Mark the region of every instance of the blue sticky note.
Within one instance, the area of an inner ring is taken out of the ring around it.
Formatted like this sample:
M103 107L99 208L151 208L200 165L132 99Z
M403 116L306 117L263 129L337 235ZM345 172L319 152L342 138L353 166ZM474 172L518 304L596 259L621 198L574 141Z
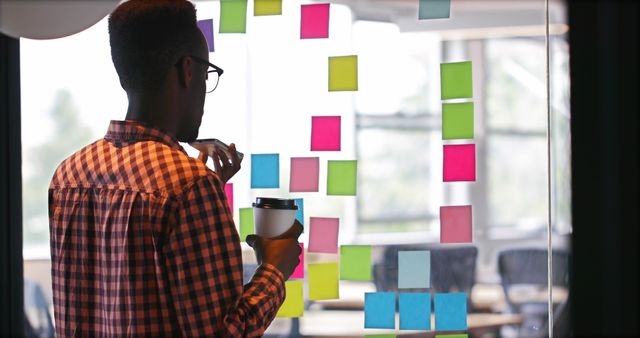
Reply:
M419 20L434 19L449 18L450 16L451 0L420 0L419 7Z
M429 291L424 293L399 293L399 306L400 330L431 330L431 299Z
M421 251L398 251L398 288L430 288L430 251L426 250Z
M395 292L375 292L373 293L365 293L365 328L395 329L395 325L396 299Z
M214 40L213 23L213 19L208 19L204 20L200 20L196 23L203 34L206 40L208 47L208 51L210 52L214 52Z
M279 188L279 154L251 154L251 188Z
M302 198L296 198L298 199L294 199L295 203L298 208L297 212L296 213L296 218L300 223L304 225L304 202Z
M465 293L436 293L434 297L435 329L439 331L462 330L467 330L467 298Z

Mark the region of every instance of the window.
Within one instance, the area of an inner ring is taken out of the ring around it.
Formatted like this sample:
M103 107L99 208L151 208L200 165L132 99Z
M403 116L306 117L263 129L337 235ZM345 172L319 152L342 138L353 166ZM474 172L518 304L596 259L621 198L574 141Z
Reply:
M355 22L354 39L377 46L366 50L375 61L372 65L392 65L374 79L378 86L363 87L356 96L358 158L361 164L360 180L361 192L358 197L358 232L370 241L372 233L385 233L379 239L393 242L402 237L409 241L423 241L427 238L438 238L438 207L445 204L473 202L476 235L491 238L545 238L547 218L547 164L545 63L545 48L543 36L454 41L444 41L433 37L434 32L400 33L393 23ZM435 94L439 93L439 62L473 60L474 73L475 135L474 142L477 146L477 181L473 183L442 184L441 106ZM569 207L568 100L567 96L566 41L561 37L554 37L553 49L565 49L555 53L554 76L552 116L554 171L555 212L565 232L570 228ZM387 236L391 233L409 232L426 233L427 237ZM433 54L433 50L442 51L443 56ZM381 48L390 43L395 48ZM368 71L366 63L361 66L364 71ZM381 34L384 29L394 33Z
M441 169L432 164L441 149L439 109L439 67L441 40L436 34L428 32L401 33L396 24L384 22L356 21L354 25L354 42L361 56L360 71L362 75L361 86L355 96L357 153L360 165L359 178L360 192L358 196L358 231L364 244L376 239L372 234L383 233L390 242L421 240L404 235L388 237L390 233L405 233L409 232L432 233L437 228L439 207L442 203L444 192L440 183Z

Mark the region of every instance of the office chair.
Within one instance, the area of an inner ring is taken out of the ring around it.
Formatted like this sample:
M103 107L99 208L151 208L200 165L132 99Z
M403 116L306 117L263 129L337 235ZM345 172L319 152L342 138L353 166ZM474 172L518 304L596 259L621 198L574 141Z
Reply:
M473 313L473 305L470 300L471 290L475 282L476 264L478 249L474 246L459 246L403 245L391 245L384 248L382 261L374 264L373 271L374 283L378 292L386 291L391 292L401 291L405 292L416 291L411 289L398 290L398 251L430 250L431 260L431 284L430 293L464 292L467 296L468 311Z
M36 283L28 279L24 279L24 295L25 317L25 337L54 337L54 329L53 322L49 310L50 303L46 298L40 286Z
M512 291L518 287L528 287L538 291L547 289L547 268L548 258L546 249L525 248L504 250L498 253L498 271L501 278L501 283L509 312L523 315L523 322L518 328L518 337L547 337L548 317L548 300L533 299L527 300L516 300ZM569 269L569 251L553 249L553 257L552 286L568 288L569 281L568 277Z

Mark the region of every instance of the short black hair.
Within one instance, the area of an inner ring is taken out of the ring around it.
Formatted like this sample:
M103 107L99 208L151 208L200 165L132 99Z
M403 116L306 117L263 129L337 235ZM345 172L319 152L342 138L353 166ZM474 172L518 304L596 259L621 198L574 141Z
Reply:
M134 92L158 89L164 82L168 70L175 65L182 56L194 53L201 43L197 23L195 6L187 0L129 0L118 6L109 17L108 24L112 59L122 85L127 92Z

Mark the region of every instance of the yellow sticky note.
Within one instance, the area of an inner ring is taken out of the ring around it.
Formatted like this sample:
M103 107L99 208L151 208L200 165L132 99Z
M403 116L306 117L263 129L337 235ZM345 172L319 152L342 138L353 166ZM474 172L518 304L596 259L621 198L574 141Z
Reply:
M351 55L349 56L329 57L329 91L358 91L357 60L357 55Z
M309 300L338 299L339 297L339 280L338 282L339 270L338 263L322 263L320 264L308 264L308 271L309 295Z
M282 0L254 0L254 16L277 15L282 15Z
M302 317L304 312L303 287L303 281L285 281L286 293L286 297L284 302L277 313L276 317Z

